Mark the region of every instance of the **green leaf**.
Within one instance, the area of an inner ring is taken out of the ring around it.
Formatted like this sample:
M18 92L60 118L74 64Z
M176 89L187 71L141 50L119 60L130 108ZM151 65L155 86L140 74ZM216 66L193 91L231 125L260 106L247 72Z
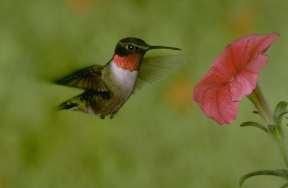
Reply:
M287 107L288 105L288 103L284 101L282 101L278 103L275 109L273 116L273 118L277 125L278 124L281 122L281 121L284 115L288 113Z
M240 181L239 182L240 186L242 186L246 181L248 179L252 177L263 175L274 176L278 177L283 178L286 180L288 180L288 171L285 169L279 169L277 170L262 170L249 173L241 177ZM286 184L283 186L287 186Z
M242 127L254 127L258 128L263 131L267 133L268 133L268 129L264 126L261 124L256 122L248 121L249 122L245 122L240 125Z

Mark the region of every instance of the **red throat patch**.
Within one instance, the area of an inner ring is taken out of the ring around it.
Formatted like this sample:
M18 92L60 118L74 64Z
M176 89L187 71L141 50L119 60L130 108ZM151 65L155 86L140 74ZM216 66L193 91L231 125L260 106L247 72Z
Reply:
M130 71L134 71L139 69L140 62L141 58L141 55L139 54L129 54L131 55L121 57L123 56L115 55L113 58L113 62L118 66L122 68Z

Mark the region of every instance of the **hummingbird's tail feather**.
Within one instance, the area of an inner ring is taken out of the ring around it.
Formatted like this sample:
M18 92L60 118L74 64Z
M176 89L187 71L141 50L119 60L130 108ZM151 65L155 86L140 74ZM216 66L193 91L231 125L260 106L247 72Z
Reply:
M96 92L92 90L86 90L81 94L77 96L71 98L66 101L65 101L58 106L58 109L61 110L82 111L81 112L97 115L98 115L103 119L107 115L111 115L111 111L107 109L110 109L108 104L111 104L111 98L109 93L102 93Z
M64 102L62 103L58 106L58 110L66 110L74 108L78 106L78 104L67 101L68 102Z
M75 111L79 110L82 103L81 99L80 101L80 96L82 95L78 95L63 102L58 106L58 110L70 110Z

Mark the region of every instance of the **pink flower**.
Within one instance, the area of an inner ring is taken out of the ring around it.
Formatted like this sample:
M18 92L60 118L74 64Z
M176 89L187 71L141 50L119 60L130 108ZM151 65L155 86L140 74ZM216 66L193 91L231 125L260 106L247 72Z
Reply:
M217 58L208 72L204 77L197 85L194 89L193 94L194 100L199 103L202 109L208 117L212 118L220 124L227 124L236 119L238 109L239 101L246 96L250 95L256 87L257 82L257 78L261 68L267 63L267 56L264 55L266 51L278 37L278 33L272 33L267 35L263 35L253 34L239 39L233 42L225 48L224 52Z

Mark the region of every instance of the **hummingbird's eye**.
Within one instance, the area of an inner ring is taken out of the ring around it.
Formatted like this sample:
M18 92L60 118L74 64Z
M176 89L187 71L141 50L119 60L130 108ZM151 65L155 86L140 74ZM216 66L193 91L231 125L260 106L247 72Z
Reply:
M126 46L127 50L132 51L136 50L135 49L135 46L130 44L129 44Z

